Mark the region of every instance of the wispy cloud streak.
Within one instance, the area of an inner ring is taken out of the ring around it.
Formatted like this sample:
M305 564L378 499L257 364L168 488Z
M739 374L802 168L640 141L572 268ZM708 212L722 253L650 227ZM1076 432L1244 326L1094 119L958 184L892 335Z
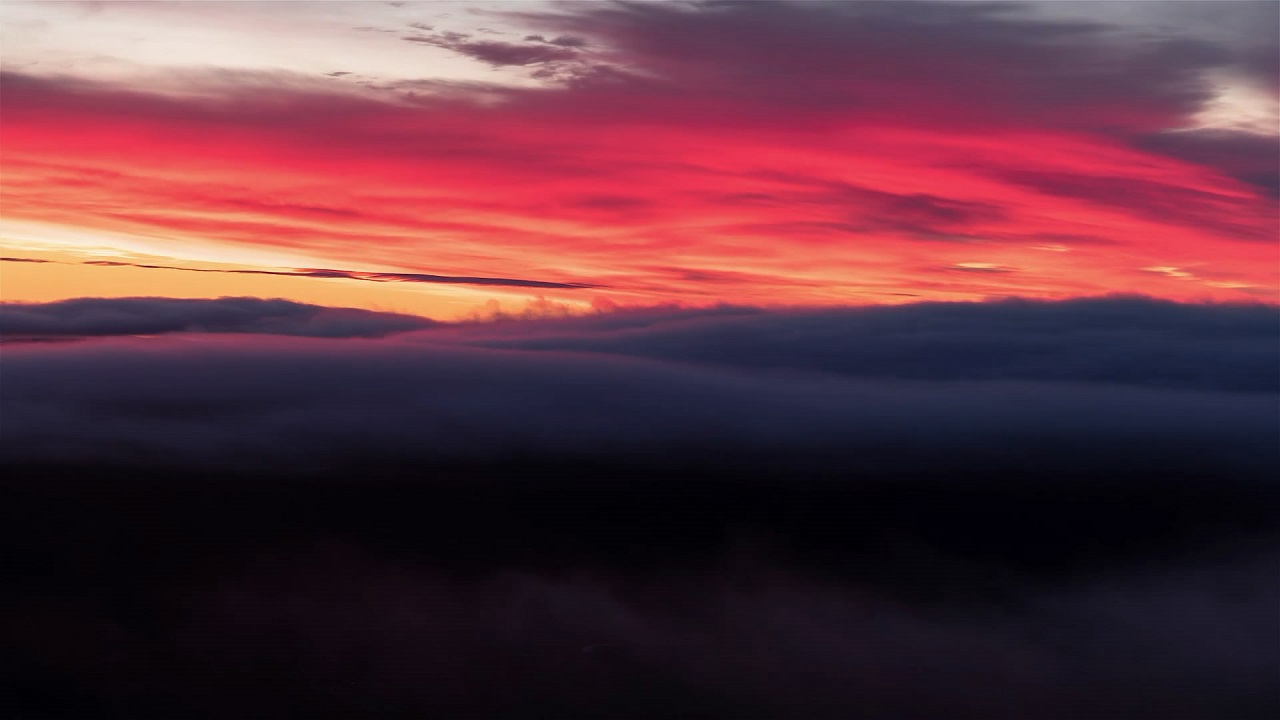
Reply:
M451 276L418 273L372 272L307 268L270 270L256 269L224 269L202 268L102 260L89 260L78 263L43 259L12 257L0 257L0 262L16 262L62 264L76 264L103 267L124 267L191 272L353 280L370 282L448 284L519 287L551 289L584 289L600 287L595 285L580 283L569 283L503 278Z

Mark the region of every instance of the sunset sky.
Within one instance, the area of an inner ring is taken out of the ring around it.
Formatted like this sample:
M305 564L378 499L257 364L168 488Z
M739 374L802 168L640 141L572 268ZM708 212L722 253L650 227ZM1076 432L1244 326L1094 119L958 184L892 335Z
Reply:
M0 717L33 720L1270 720L1280 715L1280 99L1280 1L914 1L105 2L0 0L0 528Z
M1184 300L1276 300L1278 271L1276 2L821 3L371 2L6 2L3 6L3 228L3 300L44 301L80 296L271 297L453 318L541 299L570 308L658 304L846 305L1003 297L1063 298L1121 292ZM340 271L324 277L286 275L316 269Z

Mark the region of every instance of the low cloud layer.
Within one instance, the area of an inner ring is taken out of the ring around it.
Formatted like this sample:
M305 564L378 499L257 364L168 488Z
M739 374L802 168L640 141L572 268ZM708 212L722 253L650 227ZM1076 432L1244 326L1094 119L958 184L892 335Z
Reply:
M1146 298L1118 296L1053 302L1014 299L980 303L920 303L898 306L772 310L739 306L618 308L583 314L538 312L538 304L522 317L491 322L441 323L414 316L251 298L187 299L151 298L88 298L50 303L0 303L0 336L11 340L27 337L68 338L176 333L249 333L341 338L375 337L423 330L400 339L418 349L425 343L438 348L511 350L617 356L741 370L765 370L859 378L941 381L1035 381L1117 384L1204 391L1280 392L1279 329L1275 307L1258 304L1183 304Z
M1278 363L1274 307L1187 305L1123 298L1061 303L1020 302L778 312L750 308L634 309L566 319L439 325L373 339L177 333L151 338L115 337L6 345L0 382L4 480L0 500L24 562L11 564L3 633L14 652L4 668L28 717L284 716L512 718L550 710L558 717L911 718L1259 719L1275 714L1274 565L1280 535L1276 387L1261 380ZM90 312L64 322L91 335ZM236 307L229 299L190 307Z
M138 298L85 298L46 303L0 303L0 338L6 339L149 335L172 333L245 333L321 337L374 337L430 327L437 323L422 317L349 308L331 308L277 299L240 298L192 299L142 297Z
M781 311L729 307L696 311L632 311L578 318L463 328L466 341L490 347L602 353L734 367L831 373L843 376L933 380L1023 380L1126 384L1203 390L1280 391L1280 325L1275 307L1261 304L1182 304L1137 297L1110 297L1052 302L1013 299L983 303L918 303L902 306Z
M339 339L181 333L153 338L103 338L64 343L15 343L6 348L0 429L8 464L163 469L296 479L320 476L358 485L366 475L452 485L451 477L494 476L512 492L581 493L591 477L632 476L635 508L687 481L685 503L716 505L719 494L739 482L734 509L746 518L790 493L798 476L814 483L805 499L883 483L1030 485L1058 494L1207 483L1263 489L1277 464L1275 309L1261 306L1187 306L1133 298L1055 303L1011 302L796 312L736 308L627 310L566 319L442 325L370 340L412 319L264 301L85 300L47 306L45 315L84 335L208 329L345 336Z

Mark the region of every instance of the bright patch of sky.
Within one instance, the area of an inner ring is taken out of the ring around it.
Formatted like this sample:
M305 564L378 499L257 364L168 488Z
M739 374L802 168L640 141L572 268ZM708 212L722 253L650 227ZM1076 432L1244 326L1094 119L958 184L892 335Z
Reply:
M1262 135L1280 135L1280 105L1273 77L1250 77L1244 65L1250 59L1274 62L1280 51L1275 45L1275 29L1280 23L1280 3L1275 0L1105 0L1023 0L1034 12L1059 18L1102 23L1149 35L1153 34L1214 42L1236 50L1243 66L1224 69L1204 78L1215 94L1183 130L1214 129Z
M1192 126L1186 129L1214 129L1262 135L1280 135L1280 105L1273 90L1269 91L1258 83L1224 74L1208 79L1215 90L1215 95L1192 119Z
M341 72L346 80L394 81L423 79L524 84L531 82L520 69L496 69L443 48L402 39L425 31L469 33L515 42L526 34L522 29L507 27L491 11L514 8L511 3L442 1L413 3L383 2L293 2L276 0L251 2L219 1L191 2L0 2L0 40L4 68L34 74L62 74L121 82L171 68L293 72L318 76ZM519 10L536 11L547 3L519 2Z

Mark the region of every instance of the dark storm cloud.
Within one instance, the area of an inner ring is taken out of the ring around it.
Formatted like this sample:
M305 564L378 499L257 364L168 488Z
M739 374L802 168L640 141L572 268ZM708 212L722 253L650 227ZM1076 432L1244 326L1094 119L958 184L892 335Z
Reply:
M0 336L9 339L28 337L140 335L187 332L230 333L249 333L319 337L374 337L430 327L437 323L418 316L344 308L323 307L278 299L239 298L191 299L137 297L133 298L85 298L46 303L0 303Z

